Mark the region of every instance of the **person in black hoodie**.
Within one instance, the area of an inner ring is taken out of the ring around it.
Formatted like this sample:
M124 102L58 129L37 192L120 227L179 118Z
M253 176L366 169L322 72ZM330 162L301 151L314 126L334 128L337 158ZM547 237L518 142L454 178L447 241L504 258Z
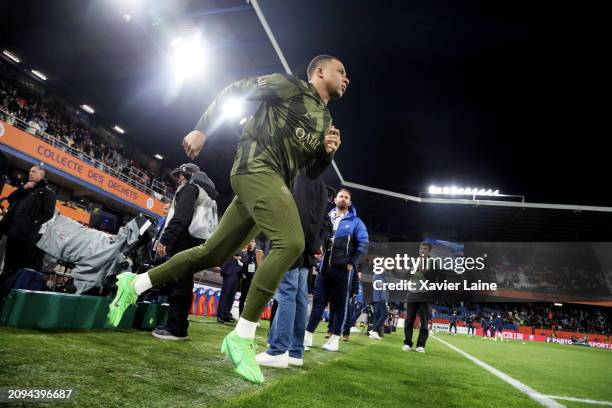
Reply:
M273 298L278 302L278 307L269 332L268 339L269 346L266 351L257 355L256 360L261 365L280 368L285 368L289 365L303 366L304 336L308 305L308 276L321 253L322 239L321 230L325 216L327 201L327 188L321 177L311 179L301 172L295 180L293 192L304 234L305 248L303 253L284 276Z
M178 186L169 211L165 226L161 233L161 237L155 246L156 255L163 259L188 249L204 243L205 239L195 238L188 231L194 217L196 202L200 194L198 186L194 183L190 183L191 178L202 173L197 165L189 163L180 166L171 173L177 178ZM166 340L188 340L188 317L192 302L193 282L193 275L185 278L167 285L169 309L167 322L165 327L158 327L151 333L154 337ZM213 201L218 197L218 193L214 190L214 185L211 181L212 187L204 189Z
M40 237L38 232L41 226L53 217L56 203L55 193L49 188L45 177L47 172L40 166L33 166L30 170L28 176L28 182L11 193L7 199L10 205L7 213L0 223L0 235L7 235L6 252L4 270L0 278L0 288L8 283L19 269L28 268L40 271L44 254L36 245Z

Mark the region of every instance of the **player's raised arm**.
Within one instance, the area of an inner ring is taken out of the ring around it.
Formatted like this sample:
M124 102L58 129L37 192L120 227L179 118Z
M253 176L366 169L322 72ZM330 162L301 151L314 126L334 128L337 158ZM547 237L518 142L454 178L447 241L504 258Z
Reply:
M295 79L285 74L272 74L258 77L248 78L235 82L224 89L217 97L203 114L195 126L195 130L189 133L183 140L182 144L187 156L192 159L198 155L204 146L208 136L216 130L223 120L222 110L225 105L233 100L266 100L270 101L286 99L294 95L298 90Z

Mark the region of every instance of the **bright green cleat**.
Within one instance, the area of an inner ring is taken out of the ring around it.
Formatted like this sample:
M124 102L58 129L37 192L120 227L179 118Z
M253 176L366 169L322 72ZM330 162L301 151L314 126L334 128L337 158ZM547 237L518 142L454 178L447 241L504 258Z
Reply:
M136 303L138 296L134 286L133 282L137 275L130 272L125 272L117 275L117 285L118 289L115 297L109 307L109 312L107 318L108 324L116 328L120 323L124 313L128 308L131 305Z
M264 383L264 378L259 366L255 358L256 354L255 343L253 339L240 338L234 329L223 340L221 350L223 354L230 358L235 368L235 372L253 383L260 384Z

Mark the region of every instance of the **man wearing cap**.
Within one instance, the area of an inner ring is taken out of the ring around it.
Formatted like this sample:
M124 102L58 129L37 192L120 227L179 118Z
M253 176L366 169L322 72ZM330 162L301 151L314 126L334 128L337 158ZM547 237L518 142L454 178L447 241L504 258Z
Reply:
M195 183L190 183L193 176L201 171L198 166L188 162L173 170L172 174L177 180L178 186L169 210L161 236L154 249L158 257L162 258L172 255L201 244L206 240L194 237L190 234L189 229L193 219L200 190ZM167 340L188 340L188 315L191 307L193 287L193 276L186 276L178 281L168 282L167 287L169 293L168 300L169 306L168 319L165 327L158 327L151 334L157 338ZM216 199L215 193L211 199Z

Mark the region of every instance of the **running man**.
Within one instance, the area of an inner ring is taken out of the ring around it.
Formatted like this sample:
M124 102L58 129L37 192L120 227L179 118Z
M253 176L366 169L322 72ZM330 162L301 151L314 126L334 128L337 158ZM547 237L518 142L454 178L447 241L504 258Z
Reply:
M304 250L304 237L296 205L291 193L293 179L304 168L309 178L316 178L328 167L341 143L339 130L334 127L327 106L329 100L343 97L349 83L344 66L338 58L326 55L314 57L307 69L308 82L283 74L274 74L239 81L224 89L202 116L195 129L185 137L182 144L188 157L193 159L200 153L209 135L217 128L222 117L219 109L235 97L259 102L257 110L247 123L238 144L230 178L231 185L236 195L224 214L217 229L205 244L177 254L168 261L144 274L123 273L118 276L118 292L109 309L109 323L118 325L124 312L146 290L221 264L261 232L273 243L272 249L253 279L243 312L234 330L223 339L221 350L232 362L237 373L253 383L263 383L264 379L256 360L254 337L260 313L277 288L284 274Z

